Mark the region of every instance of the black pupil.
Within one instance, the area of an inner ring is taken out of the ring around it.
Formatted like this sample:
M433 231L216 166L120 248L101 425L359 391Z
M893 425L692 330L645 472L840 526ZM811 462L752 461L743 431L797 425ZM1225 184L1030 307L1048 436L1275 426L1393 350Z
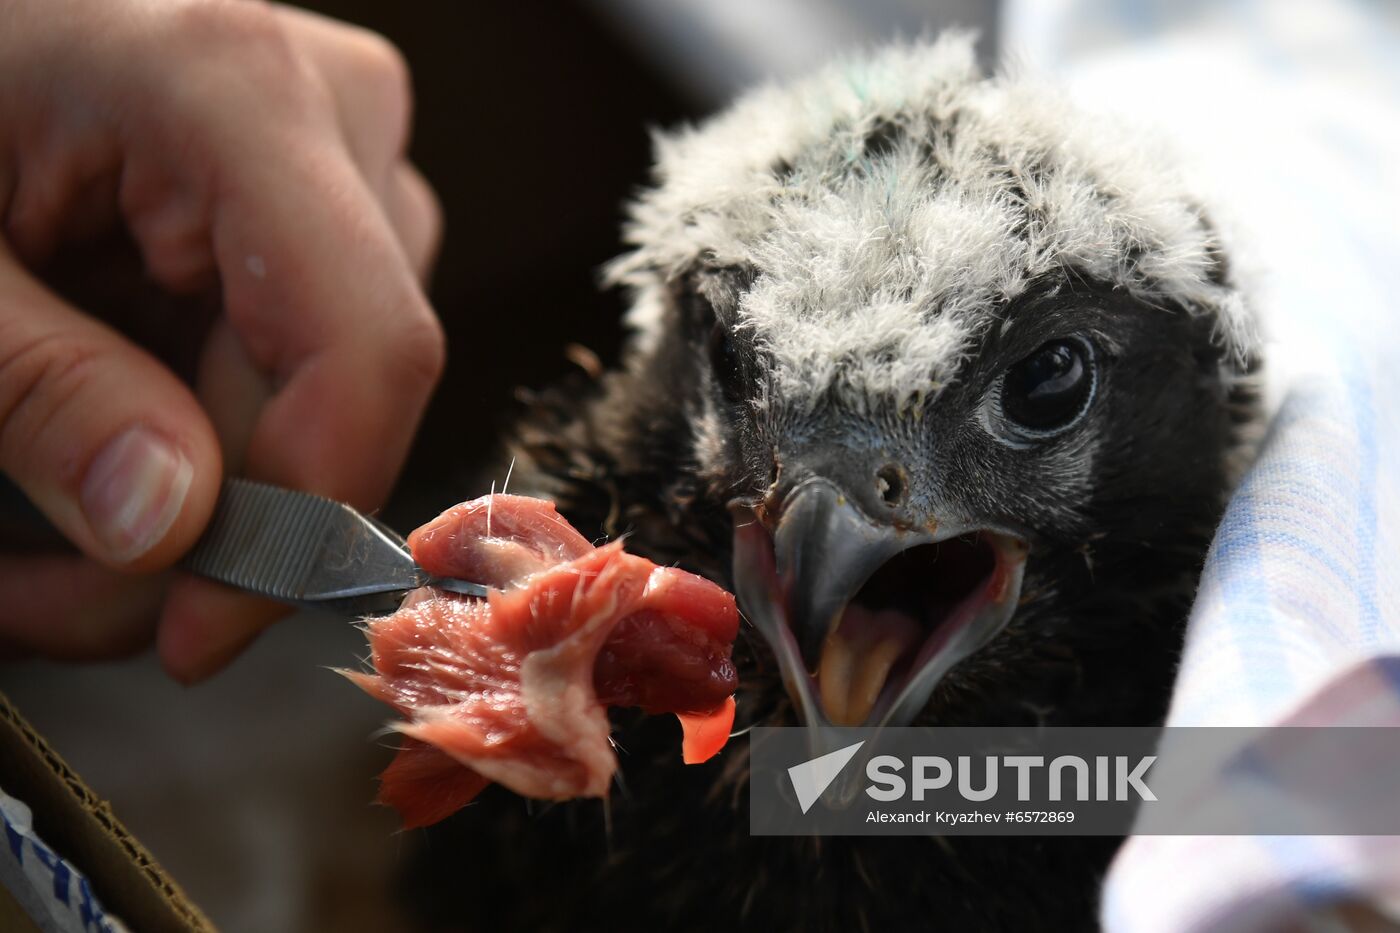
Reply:
M1050 430L1068 425L1081 413L1090 391L1092 381L1084 350L1079 344L1067 341L1053 341L1044 345L1007 371L1002 397L1002 411L1017 424L1036 430Z

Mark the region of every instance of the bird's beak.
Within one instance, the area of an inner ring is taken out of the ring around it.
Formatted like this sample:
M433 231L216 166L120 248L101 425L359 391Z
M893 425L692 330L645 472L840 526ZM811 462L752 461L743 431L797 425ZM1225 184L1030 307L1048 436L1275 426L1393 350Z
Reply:
M906 725L921 711L948 670L994 637L1009 622L1018 602L1027 549L1020 537L989 529L936 525L931 520L916 528L872 521L835 483L817 476L791 490L775 510L734 502L730 507L734 522L734 577L740 607L770 644L780 664L787 689L808 725Z

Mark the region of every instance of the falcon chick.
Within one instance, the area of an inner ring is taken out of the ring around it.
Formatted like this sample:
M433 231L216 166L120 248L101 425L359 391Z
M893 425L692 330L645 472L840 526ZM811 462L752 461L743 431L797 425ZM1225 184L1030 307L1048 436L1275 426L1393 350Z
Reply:
M1175 168L1124 128L1079 114L1054 91L1025 76L980 77L968 37L951 35L835 65L798 84L760 88L705 124L659 137L654 184L631 205L627 252L608 271L630 293L633 336L622 367L589 384L542 392L515 439L515 489L552 498L584 534L629 535L629 549L734 587L753 626L736 646L741 724L1146 725L1163 717L1190 596L1257 410L1253 325L1210 217ZM568 805L528 817L515 807L475 807L450 824L473 854L469 874L494 906L474 909L468 927L567 929L624 919L667 929L1092 929L1097 883L1117 840L1086 838L751 838L747 832L745 743L733 742L717 765L684 770L663 727L622 718L618 732L625 785L613 799L605 833L595 807ZM552 897L531 893L542 877Z

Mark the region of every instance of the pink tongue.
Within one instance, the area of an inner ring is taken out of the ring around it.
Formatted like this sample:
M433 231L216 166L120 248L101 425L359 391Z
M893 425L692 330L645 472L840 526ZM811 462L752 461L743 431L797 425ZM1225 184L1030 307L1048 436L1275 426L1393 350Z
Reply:
M896 662L921 639L922 632L917 622L905 613L891 609L873 611L857 605L850 605L824 643L817 676L821 701L828 718L837 725L859 725L866 721Z

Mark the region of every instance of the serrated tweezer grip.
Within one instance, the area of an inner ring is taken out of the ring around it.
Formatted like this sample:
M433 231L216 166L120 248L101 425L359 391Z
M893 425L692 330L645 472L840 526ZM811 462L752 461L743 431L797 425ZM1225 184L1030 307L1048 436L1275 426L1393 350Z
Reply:
M192 572L275 600L350 616L376 615L394 611L407 591L428 583L472 595L486 595L486 588L471 582L432 578L414 563L402 538L380 523L335 500L242 479L229 479L224 482L214 515L204 535L183 563Z

